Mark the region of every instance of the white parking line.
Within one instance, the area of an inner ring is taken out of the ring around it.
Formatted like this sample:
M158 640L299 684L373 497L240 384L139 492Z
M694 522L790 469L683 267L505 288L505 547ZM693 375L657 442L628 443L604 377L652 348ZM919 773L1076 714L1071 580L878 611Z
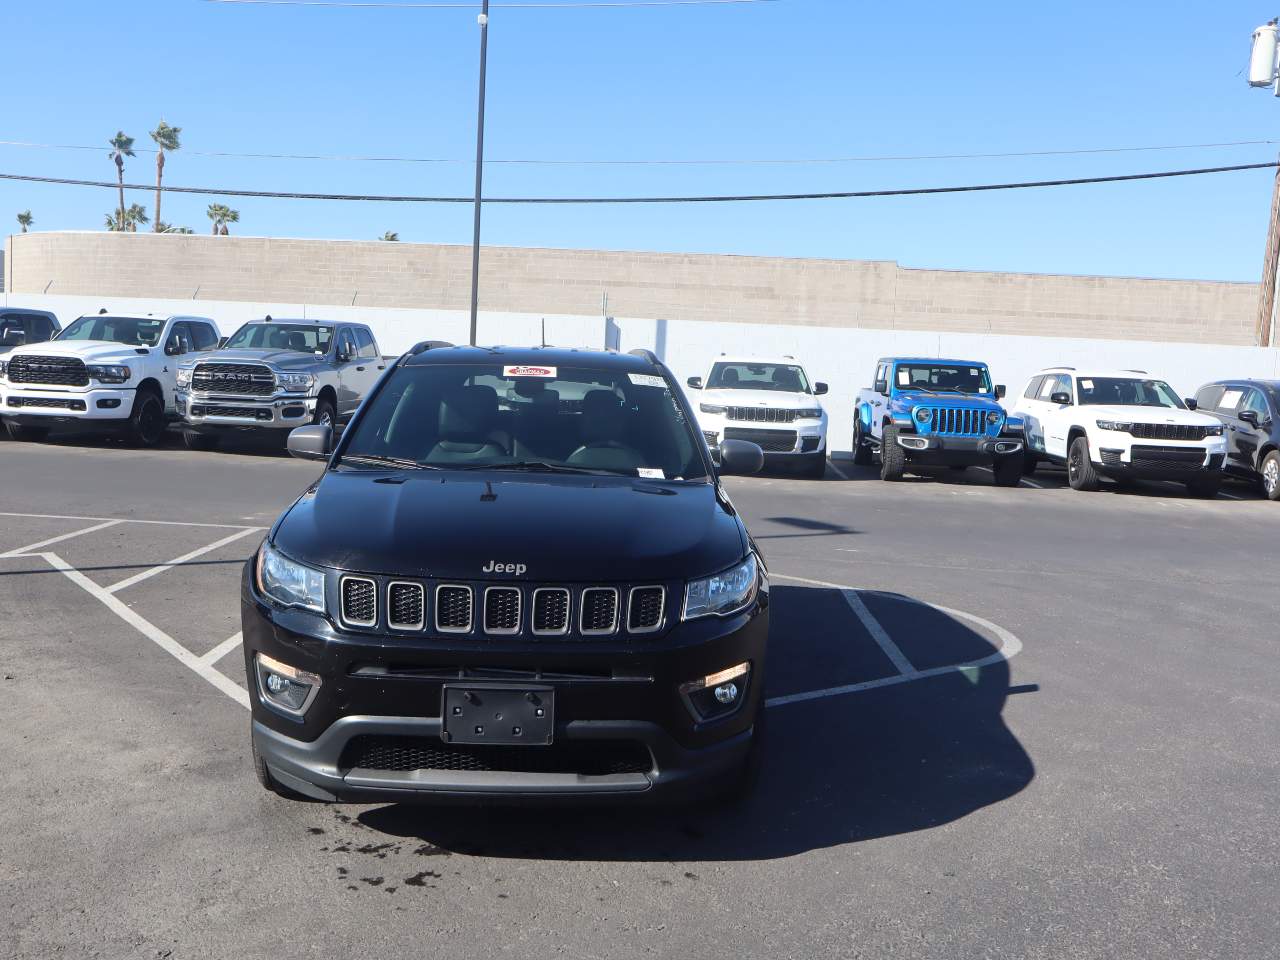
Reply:
M906 597L901 601L919 604L938 611L953 618L964 620L987 631L1000 641L1000 648L987 656L968 662L906 673L871 680L771 698L764 703L767 708L843 695L953 673L966 673L1010 659L1021 651L1022 643L1013 633L986 619L970 613ZM855 590L845 585L772 572L769 578L787 580L844 591Z
M7 558L19 556L44 547L69 540L74 538L108 528L124 522L120 520L108 520L90 527L56 536L21 547L0 554L0 558Z
M200 657L201 662L211 665L217 662L233 650L241 645L242 641L242 633L238 632Z
M142 617L102 587L95 583L56 554L49 552L39 554L55 569L62 573L96 599L103 603L108 609L187 667L245 708L249 708L249 699L247 691L189 650L162 630Z
M832 470L843 479L847 481L851 479L849 475L847 474L839 467L834 459L830 459L828 462Z
M167 562L139 572L108 587L107 591L112 594L211 552L237 540L264 529L259 527L250 527L224 537L213 543L185 554Z
M92 521L111 521L117 523L160 525L192 527L232 529L239 528L243 524L171 521L123 518L111 518L69 515L58 515L34 513L8 512L0 511L0 516L41 519L79 520ZM266 529L264 526L256 529Z
M856 590L847 588L840 591L855 614L866 629L901 675L912 675L918 672L890 637L883 627L866 606Z

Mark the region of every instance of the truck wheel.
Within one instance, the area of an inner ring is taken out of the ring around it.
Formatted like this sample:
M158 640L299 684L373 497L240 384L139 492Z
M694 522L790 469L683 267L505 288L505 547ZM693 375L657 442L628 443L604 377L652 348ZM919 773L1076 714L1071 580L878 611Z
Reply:
M156 447L163 438L166 424L162 400L154 391L145 389L137 391L126 429L129 440L136 445L144 447Z
M1192 495L1200 498L1211 499L1217 496L1222 484L1222 476L1213 476L1211 477L1203 477L1188 481L1186 485L1188 490Z
M1034 474L1038 466L1039 458L1034 454L1024 449L1022 468L1022 472L1024 476L1030 476Z
M858 466L866 466L872 464L872 455L870 447L865 437L860 419L855 419L852 454L852 462Z
M4 425L9 438L16 441L38 442L46 438L50 428L38 426L25 425L10 421L6 421Z
M191 432L184 432L183 437L185 446L190 450L208 451L216 449L219 445L220 439L217 435Z
M1264 457L1260 471L1262 490L1268 499L1272 501L1280 500L1280 452L1273 450Z
M331 430L336 428L336 411L332 402L323 398L318 401L312 423L315 425L322 425L330 427Z
M892 425L886 425L883 432L881 447L881 479L887 481L897 481L902 479L905 472L906 457L904 449L897 444L898 428Z
M1071 488L1078 491L1097 491L1101 482L1091 460L1087 438L1079 435L1071 444L1068 457L1068 478Z
M995 486L1012 487L1018 486L1025 471L1021 458L1017 453L994 459L992 468Z

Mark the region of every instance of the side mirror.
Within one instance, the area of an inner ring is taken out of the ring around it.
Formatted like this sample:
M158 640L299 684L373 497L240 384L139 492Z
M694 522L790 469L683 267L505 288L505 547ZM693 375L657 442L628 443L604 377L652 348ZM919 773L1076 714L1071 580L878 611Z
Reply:
M324 425L309 425L293 429L287 439L287 450L294 457L305 460L326 460L332 449L332 429Z
M166 342L164 349L165 356L176 356L181 354L181 347L179 342L176 338L172 338Z
M888 385L886 380L877 380L873 386L873 391L879 394L887 396L888 394Z
M1256 428L1259 424L1259 418L1257 412L1253 410L1243 410L1238 414L1238 418L1242 421Z
M1050 401L1055 404L1064 405L1071 405L1071 398L1070 393L1059 391L1051 394Z
M762 448L757 444L747 441L735 439L724 439L720 445L720 469L722 473L744 475L757 473L764 467L764 456Z
M698 376L688 377L687 382L688 387L695 389L703 389L703 382L702 377Z
M1003 399L1007 393L1006 385L1000 384L995 385L995 396L997 400Z
M814 387L814 394L819 396L827 394L829 388L827 383L823 382L815 382Z
M1198 409L1198 402L1193 398L1183 398L1184 404L1188 410L1194 411Z

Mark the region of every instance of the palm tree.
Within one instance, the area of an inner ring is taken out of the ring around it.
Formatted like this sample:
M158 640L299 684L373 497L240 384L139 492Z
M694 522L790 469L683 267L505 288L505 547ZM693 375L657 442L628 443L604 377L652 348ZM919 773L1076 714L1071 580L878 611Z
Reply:
M17 222L20 224L22 233L27 233L29 228L34 222L31 212L28 210L17 214Z
M130 205L126 212L126 221L127 229L131 232L136 232L139 225L144 225L150 222L144 206L135 203Z
M165 234L181 234L190 235L194 233L193 229L183 226L177 226L158 220L157 219L155 227L155 232Z
M209 204L207 215L213 224L212 235L228 235L227 224L238 222L239 218L239 211L230 208L223 204Z
M155 232L160 232L161 216L161 201L163 173L165 164L166 151L172 152L179 150L181 145L179 137L182 128L170 126L162 119L157 128L149 133L158 148L156 162L157 167L155 204L156 208Z
M394 242L399 242L399 237L398 232L390 231L386 231L380 239L383 241Z
M108 141L113 150L108 155L115 163L117 170L119 197L119 222L123 224L127 223L123 182L124 158L136 156L133 149L134 138L128 136L121 130L116 135Z

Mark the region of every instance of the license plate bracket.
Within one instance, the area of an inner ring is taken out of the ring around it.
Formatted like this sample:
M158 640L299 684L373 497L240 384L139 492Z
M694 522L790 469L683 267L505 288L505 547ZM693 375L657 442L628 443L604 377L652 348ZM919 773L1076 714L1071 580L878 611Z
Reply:
M513 687L494 684L473 683L456 685L446 684L443 689L441 737L446 743L543 746L552 744L554 732L554 689L549 687Z

